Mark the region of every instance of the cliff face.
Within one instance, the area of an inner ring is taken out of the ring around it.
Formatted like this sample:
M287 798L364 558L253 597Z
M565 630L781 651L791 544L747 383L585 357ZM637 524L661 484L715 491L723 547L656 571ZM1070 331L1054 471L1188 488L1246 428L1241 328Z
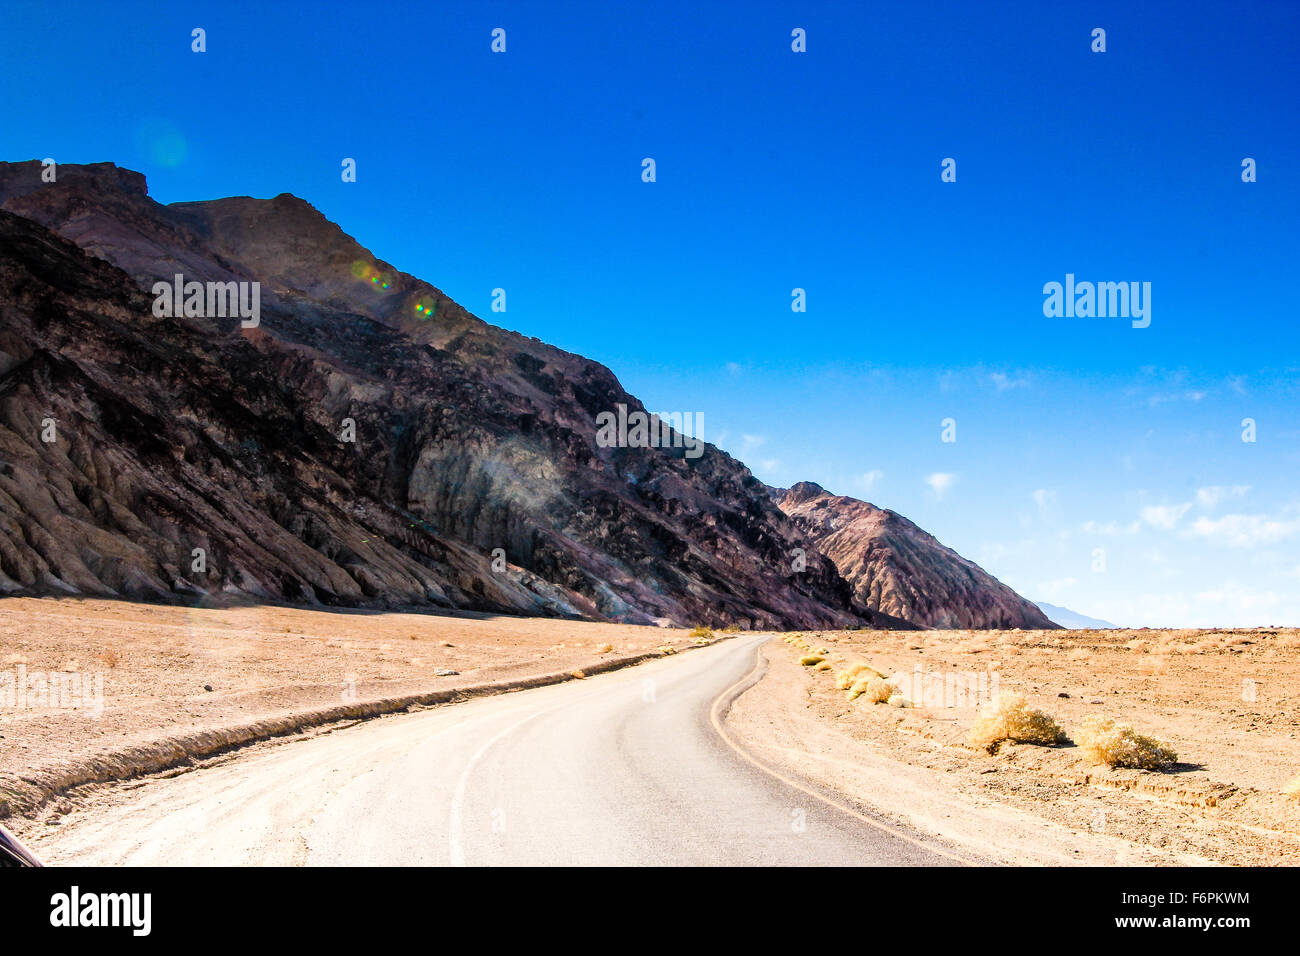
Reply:
M297 602L369 606L426 605L653 622L793 628L845 626L889 620L854 606L851 589L830 561L810 549L804 573L791 572L791 555L805 537L743 465L711 445L695 460L678 449L598 447L594 417L619 405L642 409L604 366L477 320L434 287L379 261L309 205L293 196L160 205L148 198L143 176L111 165L60 166L55 184L42 184L37 163L0 164L0 285L0 588L8 592L75 593L186 600L221 592ZM237 318L156 318L149 288L180 273L189 281L260 281L261 325L242 329ZM206 571L193 571L195 548L203 549ZM505 552L505 570L491 567L497 548Z
M929 628L1056 628L1040 609L900 515L853 498L833 495L814 483L804 481L778 494L781 509L790 515L823 554L830 558L853 587L855 599L866 607Z

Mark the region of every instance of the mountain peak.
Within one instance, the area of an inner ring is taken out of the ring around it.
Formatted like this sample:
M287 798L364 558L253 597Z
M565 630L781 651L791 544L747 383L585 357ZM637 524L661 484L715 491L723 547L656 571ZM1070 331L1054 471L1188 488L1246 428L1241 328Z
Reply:
M20 162L0 162L0 204L12 198L29 194L41 188L57 185L73 185L98 191L111 191L148 196L147 182L144 174L106 162L83 164L56 164L54 168L55 183L46 182L42 177L47 168L40 159Z

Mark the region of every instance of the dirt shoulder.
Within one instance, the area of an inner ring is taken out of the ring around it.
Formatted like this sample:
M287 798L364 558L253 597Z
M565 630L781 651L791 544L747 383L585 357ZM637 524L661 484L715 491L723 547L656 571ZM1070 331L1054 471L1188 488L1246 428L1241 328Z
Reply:
M686 630L499 616L308 610L282 607L186 608L101 600L16 598L0 601L0 814L18 832L38 816L47 821L61 813L61 794L81 784L112 781L180 765L245 744L315 726L578 677L630 664L699 643Z
M727 718L729 728L755 757L913 828L940 836L979 858L1012 864L1163 865L1179 864L1288 865L1300 864L1300 801L1280 791L1300 773L1300 632L1293 630L1148 631L818 632L803 635L814 649L826 648L830 671L799 665L803 650L775 639L761 650L767 669L762 679L735 701ZM1174 746L1180 762L1165 772L1093 766L1072 743L1051 747L1005 744L993 755L966 742L983 700L999 692L1023 693L1031 706L1047 711L1072 736L1090 713L1115 717ZM835 674L860 661L896 679L912 707L847 700Z

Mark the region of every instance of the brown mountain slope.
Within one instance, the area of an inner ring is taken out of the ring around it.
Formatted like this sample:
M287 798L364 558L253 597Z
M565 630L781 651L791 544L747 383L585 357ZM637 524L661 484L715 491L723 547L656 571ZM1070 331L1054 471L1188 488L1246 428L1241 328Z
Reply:
M777 495L781 509L791 516L823 554L831 559L854 588L856 601L868 607L925 627L949 629L966 628L1055 628L1040 609L903 517L854 498L832 495L813 482L802 482Z
M59 167L59 182L45 185L33 163L0 164L0 219L0 589L10 592L57 592L189 600L223 594L308 603L384 606L425 604L622 620L796 628L858 625L875 616L854 606L849 587L827 558L810 551L805 573L792 574L789 557L803 536L743 465L710 444L697 460L675 449L597 447L594 416L622 404L642 409L604 366L480 321L433 287L378 260L305 202L286 194L271 200L233 199L163 206L148 198L143 176L108 164ZM179 272L189 281L261 281L261 325L250 330L227 318L154 318L149 288ZM192 571L193 548L206 551L207 571ZM340 441L345 418L355 421L357 442ZM506 571L490 570L495 548L505 551ZM47 419L56 421L56 440L43 441ZM415 304L437 305L432 319Z

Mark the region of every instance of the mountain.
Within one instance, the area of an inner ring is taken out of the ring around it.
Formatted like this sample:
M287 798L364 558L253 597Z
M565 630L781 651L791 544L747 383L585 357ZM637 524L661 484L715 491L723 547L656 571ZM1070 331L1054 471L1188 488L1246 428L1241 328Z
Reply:
M1055 623L1067 629L1119 629L1119 626L1100 619L1092 618L1069 609L1044 602L1035 602L1036 606L1041 610Z
M853 587L856 601L869 608L928 628L1056 628L1043 612L972 562L957 554L901 515L853 498L833 495L814 482L801 482L786 490L771 489L782 510L788 514Z
M603 365L478 320L433 286L380 261L306 202L290 195L161 205L149 198L144 176L107 163L58 167L58 182L42 183L39 163L0 163L0 592L111 595L153 600L205 601L226 597L360 607L423 606L657 623L774 628L838 627L897 623L855 603L852 590L829 559L810 549L803 573L791 571L791 555L805 537L743 464L710 444L694 459L681 448L602 447L595 439L598 414L644 408ZM260 323L245 329L236 317L155 316L152 287L179 274L188 282L260 282Z

